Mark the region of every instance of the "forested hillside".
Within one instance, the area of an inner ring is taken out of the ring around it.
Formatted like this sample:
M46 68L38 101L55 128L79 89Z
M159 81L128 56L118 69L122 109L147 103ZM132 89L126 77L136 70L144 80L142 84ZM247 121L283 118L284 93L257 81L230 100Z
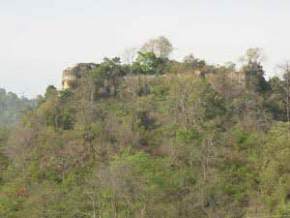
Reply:
M27 112L19 125L0 134L0 217L9 218L150 218L195 218L290 217L290 126L289 122L290 101L290 71L287 64L280 67L283 77L274 77L266 82L259 49L250 49L244 56L243 66L239 69L233 64L218 66L210 65L192 55L188 56L182 61L170 60L168 56L173 48L162 38L163 43L152 41L145 45L132 62L121 63L120 58L105 59L94 68L83 73L73 88L59 91L52 86L48 87L46 93L35 109ZM159 47L151 45L157 43Z
M26 110L30 109L35 105L35 101L34 100L30 100L26 98L20 98L15 94L11 92L6 92L6 90L2 89L0 89L0 127L8 127L13 125L17 123L21 117L21 116Z

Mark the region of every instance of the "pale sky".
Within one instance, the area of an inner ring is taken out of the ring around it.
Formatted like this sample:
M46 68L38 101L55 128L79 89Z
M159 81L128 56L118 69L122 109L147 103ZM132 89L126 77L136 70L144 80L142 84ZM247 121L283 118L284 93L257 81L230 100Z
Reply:
M62 70L66 67L79 62L98 62L105 56L111 57L120 56L126 48L141 46L148 39L163 35L170 39L175 48L172 58L180 58L190 53L218 65L228 61L236 62L246 49L250 47L262 47L265 51L267 58L265 64L268 75L275 72L275 66L290 58L290 32L289 28L290 14L290 0L284 0L130 0L0 0L0 86L18 94L31 97L42 93L50 83L59 87Z

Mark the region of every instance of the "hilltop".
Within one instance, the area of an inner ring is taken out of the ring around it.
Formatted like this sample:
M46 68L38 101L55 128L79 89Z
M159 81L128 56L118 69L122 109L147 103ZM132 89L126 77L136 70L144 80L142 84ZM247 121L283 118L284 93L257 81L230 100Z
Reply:
M164 217L172 218L181 217L216 218L227 217L232 218L273 216L282 218L289 215L290 204L289 173L290 146L289 136L290 106L289 99L290 87L289 82L290 72L286 64L281 70L284 74L283 78L274 77L265 81L259 48L246 51L244 65L238 70L234 64L219 66L208 65L205 61L190 55L182 61L170 60L169 55L172 50L171 44L163 38L145 44L133 61L125 64L118 58L105 58L103 62L95 64L85 62L64 70L62 91L50 85L35 108L27 112L22 118L22 122L8 132L2 131L0 135L0 217L18 218L27 217L35 218L44 217L51 218L122 217Z

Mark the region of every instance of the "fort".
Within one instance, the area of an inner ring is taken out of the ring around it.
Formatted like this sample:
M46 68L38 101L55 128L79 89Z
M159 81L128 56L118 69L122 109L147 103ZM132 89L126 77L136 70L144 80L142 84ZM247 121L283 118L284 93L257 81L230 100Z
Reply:
M75 88L78 86L79 81L83 75L96 68L98 65L94 63L80 63L70 67L66 68L63 72L62 79L62 88L63 90ZM189 76L193 76L198 77L207 78L210 83L211 83L217 79L220 75L219 73L213 72L204 72L200 70L194 70L187 72L183 73L179 73L178 76L186 77ZM225 75L227 79L231 81L236 83L236 85L242 87L245 85L246 81L246 76L245 72L241 71L235 71L228 73ZM154 75L142 75L146 77L149 81L157 77ZM126 80L128 80L132 79L136 76L128 75L123 78ZM164 77L168 77L169 75L170 74L165 74L161 76Z
M82 77L82 75L97 67L97 64L91 63L80 63L70 67L66 68L63 72L62 79L62 88L64 89L68 89L76 87L80 78Z

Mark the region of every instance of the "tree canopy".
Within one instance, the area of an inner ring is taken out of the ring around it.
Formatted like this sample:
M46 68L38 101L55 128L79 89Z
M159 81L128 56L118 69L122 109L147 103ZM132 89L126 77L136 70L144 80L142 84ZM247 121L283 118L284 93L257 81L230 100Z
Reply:
M239 70L233 63L215 66L192 55L188 56L181 61L167 59L173 47L163 38L150 42L144 51L140 51L134 61L123 64L119 58L106 58L79 78L78 85L66 90L58 90L53 86L48 87L43 97L39 98L36 105L20 115L16 109L28 106L31 102L27 99L20 99L14 94L0 90L0 123L13 122L21 116L21 121L11 126L0 129L0 217L15 218L97 218L139 218L163 217L167 218L186 217L210 218L289 217L290 201L290 179L289 160L290 156L289 89L289 70L286 63L281 70L284 77L274 77L266 80L258 49L248 50L247 59Z

